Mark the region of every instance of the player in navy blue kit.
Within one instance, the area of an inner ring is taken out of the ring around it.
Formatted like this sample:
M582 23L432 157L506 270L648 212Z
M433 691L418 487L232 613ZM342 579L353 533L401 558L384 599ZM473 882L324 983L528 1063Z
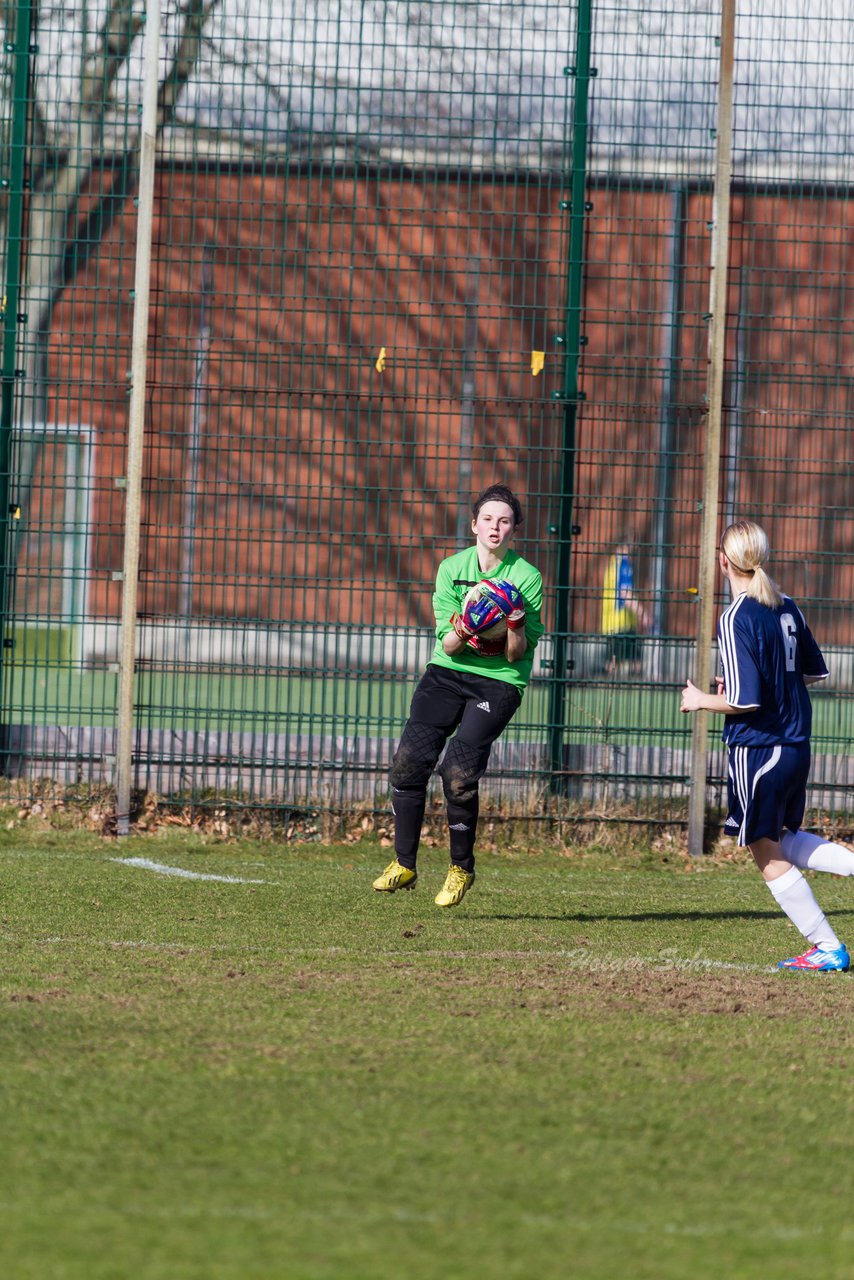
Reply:
M765 531L756 523L744 520L728 526L721 541L719 560L723 576L729 580L733 599L717 625L722 671L716 694L704 693L689 680L682 694L682 712L713 711L725 713L723 739L729 749L727 832L750 850L776 902L812 946L802 955L778 962L778 968L817 971L847 971L850 956L822 912L801 868L854 875L854 853L845 847L799 830L803 818L810 761L811 703L806 687L827 677L826 664L798 606L778 589L763 567L770 553Z

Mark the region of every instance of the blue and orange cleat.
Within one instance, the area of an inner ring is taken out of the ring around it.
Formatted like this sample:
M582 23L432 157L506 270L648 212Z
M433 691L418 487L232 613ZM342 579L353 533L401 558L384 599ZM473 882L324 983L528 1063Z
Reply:
M828 972L847 972L850 966L850 958L847 948L843 945L838 948L830 950L823 950L815 946L802 955L778 962L777 968L789 970Z

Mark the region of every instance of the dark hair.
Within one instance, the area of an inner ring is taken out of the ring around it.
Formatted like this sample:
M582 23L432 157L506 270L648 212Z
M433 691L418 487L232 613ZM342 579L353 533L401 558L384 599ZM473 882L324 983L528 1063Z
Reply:
M493 501L503 502L512 508L515 526L521 524L524 518L520 502L509 488L500 484L493 484L486 489L477 497L472 505L472 510L475 521L482 507L488 502Z

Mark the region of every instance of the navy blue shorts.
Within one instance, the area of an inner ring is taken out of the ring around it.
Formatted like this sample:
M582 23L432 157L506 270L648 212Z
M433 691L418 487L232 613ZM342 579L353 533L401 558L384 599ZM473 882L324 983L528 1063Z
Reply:
M808 741L795 744L758 747L738 746L730 748L728 776L728 815L724 825L725 833L735 837L739 845L746 846L762 838L779 840L784 827L793 832L798 830L803 819L806 800L806 787L810 764L810 749Z

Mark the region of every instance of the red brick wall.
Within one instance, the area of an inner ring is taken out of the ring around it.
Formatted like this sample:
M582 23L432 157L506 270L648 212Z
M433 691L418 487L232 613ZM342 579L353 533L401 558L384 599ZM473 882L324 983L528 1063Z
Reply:
M528 508L522 551L554 575L563 416L560 346L566 278L565 219L557 187L435 178L161 173L157 181L142 548L141 610L163 616L180 610L189 441L206 256L212 268L191 610L196 617L366 623L376 619L429 623L429 588L438 558L456 548L459 502L496 478L517 487ZM852 642L847 603L854 588L850 478L854 336L849 281L854 278L854 238L847 204L763 196L734 199L726 428L741 424L737 510L768 522L783 586L822 611L825 642ZM666 191L595 190L588 228L581 408L578 415L572 628L596 632L604 561L623 530L637 539L641 587L650 585L658 476L670 203ZM93 613L118 615L120 586L109 575L121 565L123 497L114 480L125 471L135 210L130 205L56 310L51 338L51 413L97 428ZM683 236L680 344L674 402L676 454L668 494L667 632L693 635L699 530L707 328L710 199L695 194L688 200ZM544 372L533 378L529 360L533 349L546 351ZM381 348L387 349L384 373L374 367Z

